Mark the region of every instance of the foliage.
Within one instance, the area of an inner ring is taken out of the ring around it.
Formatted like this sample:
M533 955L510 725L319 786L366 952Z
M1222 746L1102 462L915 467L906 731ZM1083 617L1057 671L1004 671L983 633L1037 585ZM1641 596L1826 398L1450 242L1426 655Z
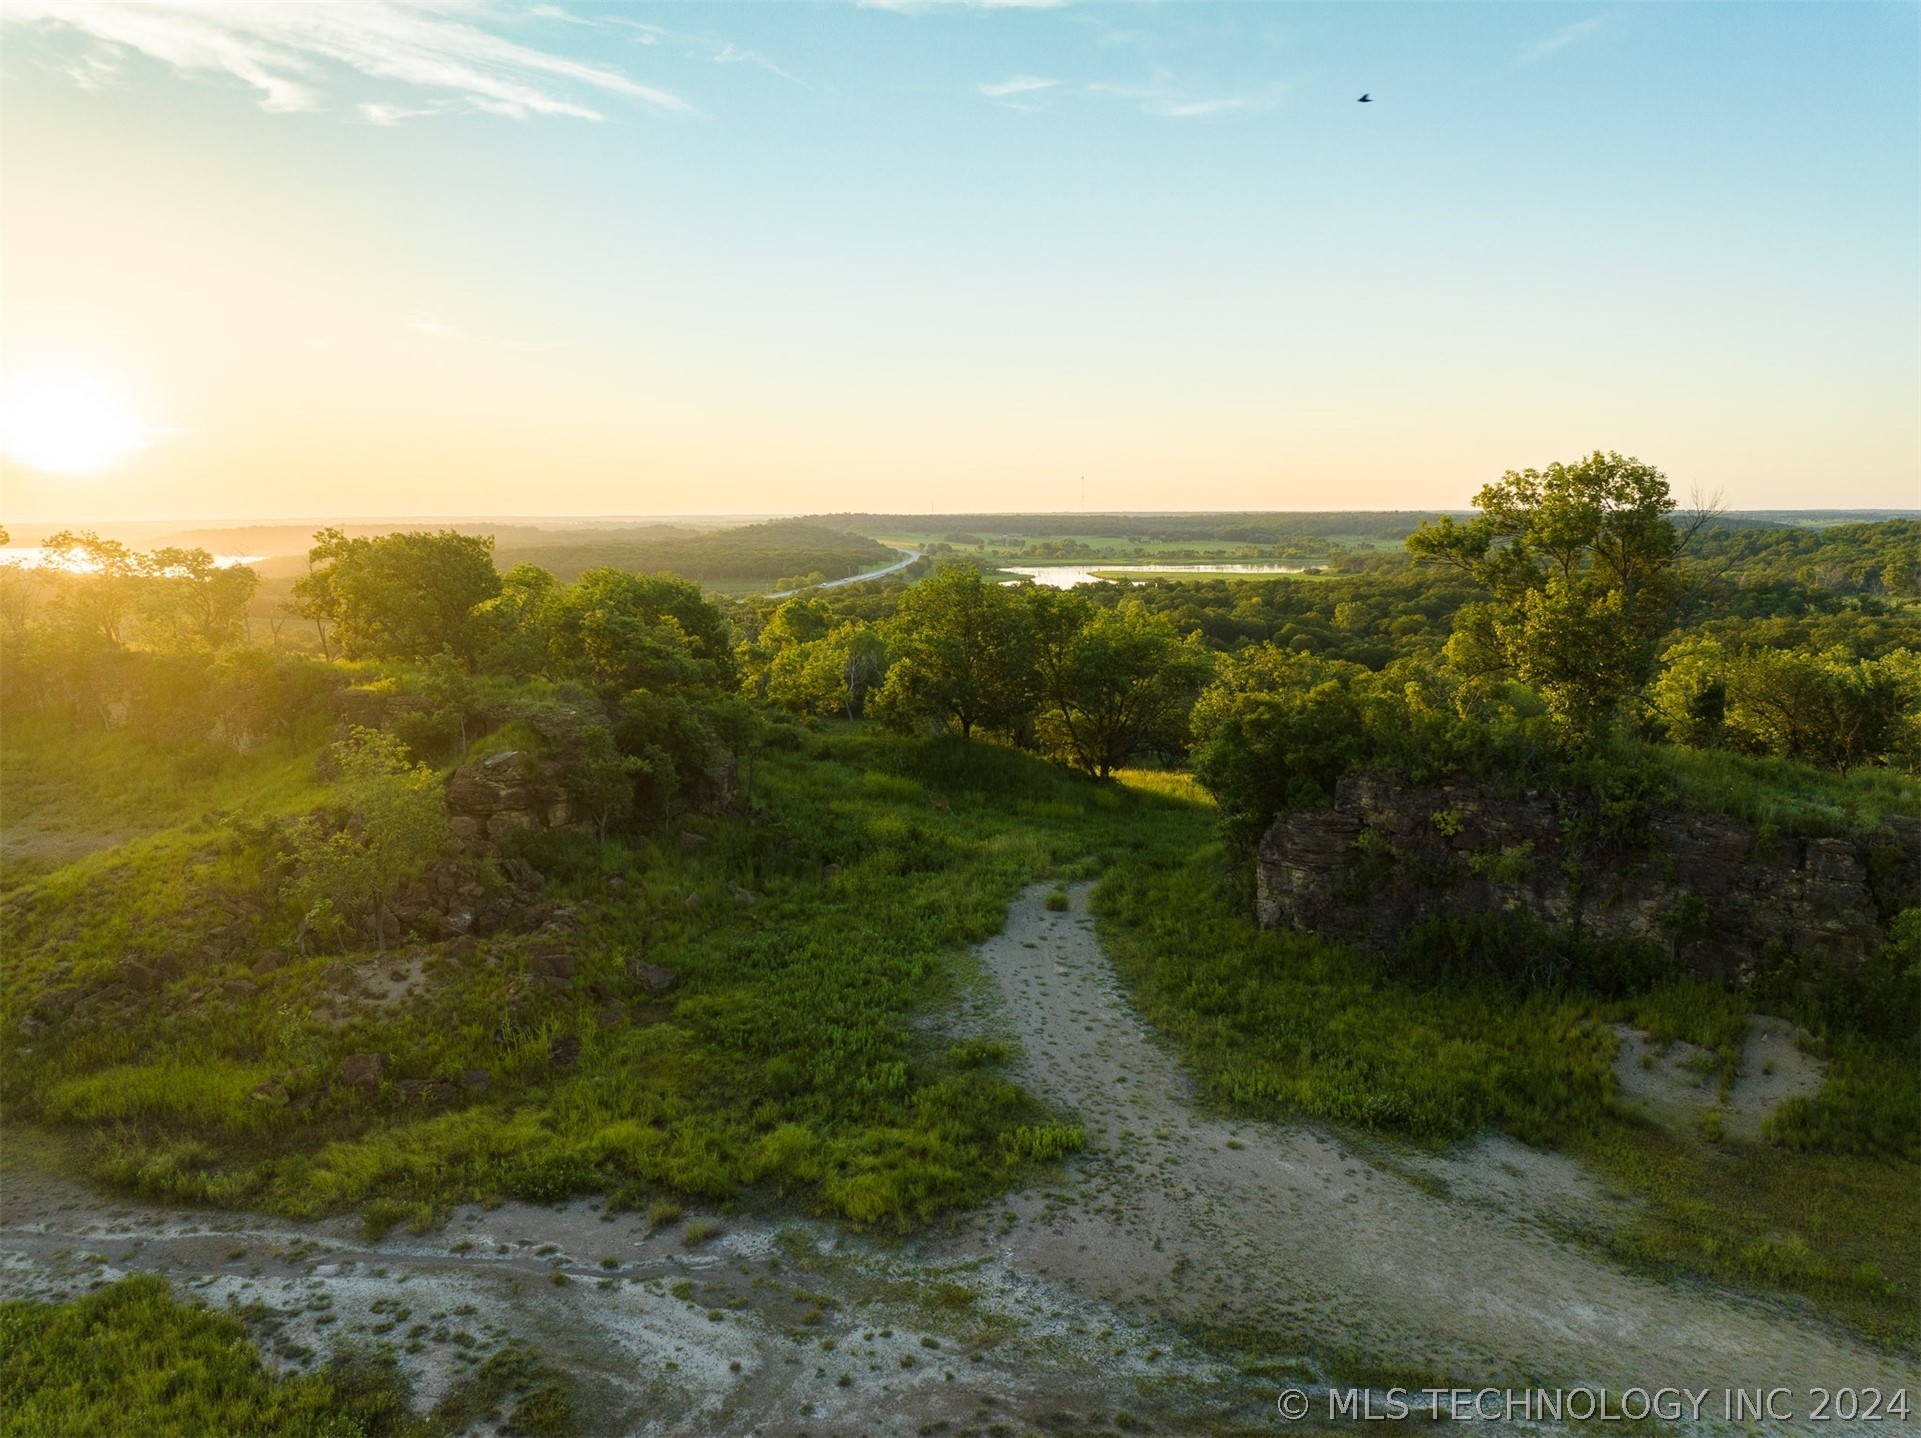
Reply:
M1511 673L1538 689L1555 720L1576 733L1591 733L1609 721L1620 702L1646 682L1653 669L1654 645L1674 596L1673 566L1684 540L1667 517L1674 507L1665 477L1651 465L1599 451L1581 462L1508 473L1476 494L1477 518L1464 526L1446 516L1417 530L1406 542L1412 555L1460 569L1493 594L1492 603L1458 619L1448 656L1470 681Z
M310 1017L334 993L330 959L300 958L234 992L225 981L246 969L196 966L112 1027L68 1014L0 1074L9 1121L85 1121L103 1128L95 1173L150 1198L264 1207L303 1216L381 1200L427 1218L458 1199L541 1198L620 1187L712 1199L755 1188L863 1223L902 1227L1000 1190L1062 1139L1009 1137L1024 1126L1046 1136L1055 1118L1005 1076L1000 1057L922 1034L913 1020L960 983L962 947L999 929L1010 897L1060 863L1205 838L1207 811L1126 789L1104 789L1016 751L947 739L901 739L839 724L798 748L765 747L754 818L687 817L708 843L687 850L674 834L609 826L608 838L555 833L522 851L548 878L547 895L582 914L570 986L530 983L528 942L506 933L487 937L475 958L458 963L429 948L420 996L390 1008L357 1005L339 1028ZM191 938L208 903L257 913L269 890L272 829L181 830L48 873L8 894L11 969L0 989L0 1020L13 1027L31 1010L58 1015L70 964L98 986L128 954L152 964ZM390 1079L452 1080L483 1067L491 1084L438 1109L360 1093L335 1081L343 1056L382 1053ZM665 995L646 988L627 961L638 954L677 977ZM578 1039L578 1057L562 1068L551 1059L557 1039ZM253 1090L270 1077L295 1103L264 1103ZM192 1006L172 1002L211 983L215 996ZM400 756L389 748L378 777L394 777ZM211 847L206 868L184 861Z
M554 589L540 612L555 677L573 678L614 691L708 689L731 686L733 679L732 645L725 620L692 583L669 575L638 575L610 569L588 570L575 584Z
M1208 657L1196 642L1180 640L1171 623L1135 604L1100 610L1074 592L1035 588L1026 595L1035 638L1034 653L1041 698L1037 735L1043 746L1083 771L1105 778L1143 752L1177 755L1186 749L1186 714L1209 671Z
M344 1354L323 1372L270 1378L237 1319L177 1303L159 1276L133 1275L68 1303L16 1302L0 1305L0 1433L9 1438L69 1438L137 1432L150 1438L193 1438L218 1433L258 1435L262 1438L410 1438L427 1432L408 1407L406 1390L390 1364Z
M948 564L906 592L886 633L895 660L874 703L877 716L900 728L953 724L964 739L979 730L1006 733L1017 729L1031 712L1034 685L1031 629L1019 598L1010 590L984 579L977 569Z
M340 772L338 813L303 817L289 829L287 839L292 865L292 890L302 915L302 932L338 941L362 920L383 953L389 930L390 908L400 888L443 851L448 841L447 819L436 774L410 761L400 739L381 731L354 726L348 738L332 746L331 755Z
M346 656L423 660L446 649L470 667L476 662L482 641L475 608L499 594L501 586L493 565L491 538L445 530L437 533L403 532L374 537L349 537L336 527L320 531L309 554L310 571L293 585L298 612L327 627Z

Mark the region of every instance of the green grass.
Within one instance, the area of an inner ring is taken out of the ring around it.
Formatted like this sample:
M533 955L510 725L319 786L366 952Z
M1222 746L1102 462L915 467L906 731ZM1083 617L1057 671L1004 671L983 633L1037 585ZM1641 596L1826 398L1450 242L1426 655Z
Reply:
M1597 1224L1589 1237L1622 1259L1662 1273L1689 1273L1759 1292L1801 1294L1880 1342L1911 1345L1921 1333L1921 1166L1902 1157L1896 1127L1912 1118L1914 1084L1858 1058L1841 1063L1819 1102L1841 1110L1792 1117L1787 1146L1720 1143L1666 1133L1614 1104L1612 1024L1626 1020L1662 1040L1685 1040L1709 1050L1718 1069L1732 1071L1749 1018L1740 996L1701 983L1675 982L1621 1001L1464 982L1416 985L1396 978L1391 962L1298 934L1260 931L1237 910L1218 853L1199 849L1183 864L1154 866L1123 860L1093 896L1099 931L1138 1007L1177 1044L1206 1096L1230 1113L1267 1120L1306 1116L1443 1147L1495 1126L1533 1144L1566 1148L1642 1204L1624 1228ZM1828 1153L1837 1132L1877 1151L1861 1155Z
M913 1019L942 1005L966 977L966 946L996 931L1022 885L1141 850L1204 838L1206 811L1122 786L1095 784L1008 749L896 738L837 724L794 750L759 757L754 815L730 820L693 816L601 846L582 834L549 835L526 855L549 879L547 898L581 907L571 987L531 980L528 940L499 935L463 962L431 957L423 997L391 1009L357 1008L337 1029L317 1020L338 956L317 954L235 988L257 948L288 940L258 828L198 821L93 855L21 885L8 895L9 964L0 984L0 1021L11 1036L27 1012L56 1016L48 1031L16 1046L0 1080L7 1118L92 1134L89 1171L121 1189L158 1199L260 1207L302 1217L365 1206L369 1227L428 1224L452 1202L613 1190L643 1209L653 1196L786 1203L868 1224L905 1227L996 1193L1074 1146L1052 1115L1004 1075L1004 1050L920 1035ZM187 970L112 1023L63 1010L61 999L110 981L123 954L148 959L187 952ZM489 1088L434 1110L399 1099L399 1079L456 1079L474 1067L490 1070ZM366 1095L334 1081L341 1058L375 1052L387 1059L387 1086ZM627 974L630 954L676 972L674 988L656 996ZM250 930L222 957L194 949L211 922ZM709 837L699 853L684 853L674 835L689 824ZM253 1096L264 1078L282 1086L285 1106ZM579 1042L571 1067L551 1060L559 1040ZM730 885L758 896L751 910L733 898Z
M138 1433L144 1438L201 1438L209 1434L246 1434L253 1438L407 1438L432 1431L412 1414L404 1386L389 1366L372 1359L340 1360L321 1373L273 1378L266 1372L244 1328L236 1318L175 1302L164 1278L139 1274L69 1303L13 1302L0 1307L0 1434L8 1438L81 1438Z
M341 1346L317 1372L271 1375L239 1317L175 1300L164 1277L131 1275L88 1295L62 1303L25 1301L0 1304L0 1438L201 1438L214 1434L266 1438L451 1438L485 1422L527 1438L567 1438L579 1427L569 1381L522 1345L510 1343L490 1355L425 1414L413 1411L411 1393L388 1351Z
M1687 805L1722 812L1757 825L1790 832L1836 832L1873 828L1887 815L1921 817L1921 781L1890 769L1857 769L1845 775L1783 759L1745 756L1722 750L1696 750L1662 745L1652 751Z
M0 805L5 809L7 885L54 870L75 858L165 829L198 827L212 814L243 813L255 818L300 812L319 802L323 792L315 777L314 757L330 734L325 715L309 716L294 735L265 744L243 756L211 745L182 752L160 752L134 739L126 730L74 729L62 715L46 712L9 714L5 743L0 745Z

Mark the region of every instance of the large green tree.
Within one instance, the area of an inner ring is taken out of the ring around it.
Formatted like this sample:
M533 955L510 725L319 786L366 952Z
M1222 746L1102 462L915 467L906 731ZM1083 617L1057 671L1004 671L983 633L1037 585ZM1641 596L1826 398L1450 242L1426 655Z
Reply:
M576 583L554 590L541 611L550 653L559 674L618 691L730 688L735 666L726 620L692 582L667 575L638 575L612 569L596 569L585 572Z
M898 728L927 723L955 726L965 738L982 729L1012 732L1021 729L1032 716L1036 692L1032 630L1026 607L1012 590L986 580L974 567L947 564L907 591L886 631L894 661L875 700L875 713Z
M1406 542L1417 560L1447 564L1465 572L1489 592L1492 601L1460 612L1448 653L1472 696L1497 675L1513 675L1537 690L1557 723L1581 735L1605 726L1623 700L1644 686L1653 673L1655 643L1675 602L1675 563L1701 518L1677 528L1668 481L1658 469L1631 458L1599 451L1578 462L1508 473L1475 496L1476 518L1464 524L1447 517L1422 525Z
M1074 766L1102 778L1149 749L1171 752L1185 747L1187 713L1209 672L1209 657L1194 636L1183 641L1170 621L1128 601L1113 609L1100 608L1078 592L1036 588L1028 594L1041 703L1036 726L1041 743Z
M396 533L374 537L349 537L336 527L319 532L309 554L310 572L294 583L295 609L326 628L347 656L423 660L446 649L471 669L478 655L483 630L475 610L500 592L500 579L493 566L493 537L464 535L453 531Z

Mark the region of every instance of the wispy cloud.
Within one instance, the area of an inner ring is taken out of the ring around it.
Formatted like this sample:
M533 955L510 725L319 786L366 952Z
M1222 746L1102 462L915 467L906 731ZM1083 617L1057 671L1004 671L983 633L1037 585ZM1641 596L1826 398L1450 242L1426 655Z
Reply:
M978 88L981 94L990 98L998 98L1035 93L1053 88L1059 84L1058 80L1028 75L1018 75L1002 82L981 84Z
M1517 63L1525 64L1532 63L1590 37L1602 28L1603 20L1599 15L1565 25L1545 38L1523 49L1517 57Z
M138 52L187 74L224 74L259 91L262 107L276 112L323 109L326 88L342 71L435 94L426 108L380 100L361 107L362 114L379 124L448 109L476 110L516 117L539 115L604 118L588 99L595 94L621 97L666 111L686 112L693 108L679 96L632 80L619 72L518 43L483 28L496 15L480 0L331 0L327 3L275 3L271 0L7 0L0 16L7 23L74 32L101 47ZM548 18L575 19L554 7Z
M723 42L711 56L713 63L721 65L744 64L755 66L797 85L805 85L798 78L759 52L739 47L730 42Z
M1289 88L1280 82L1253 89L1220 93L1197 93L1163 78L1147 84L1094 83L1085 88L1089 95L1132 101L1145 113L1161 117L1181 119L1266 111L1280 105Z

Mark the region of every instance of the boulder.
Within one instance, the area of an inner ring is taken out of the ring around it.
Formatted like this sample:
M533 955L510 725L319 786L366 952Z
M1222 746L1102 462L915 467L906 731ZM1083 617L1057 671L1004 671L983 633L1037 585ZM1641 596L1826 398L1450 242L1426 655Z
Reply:
M491 1082L490 1070L483 1068L475 1068L463 1071L460 1082L462 1088L472 1093L483 1093L489 1090Z
M398 1095L403 1101L435 1105L451 1102L459 1093L459 1087L450 1081L410 1079L397 1081L395 1088Z
M377 1090L385 1070L385 1056L373 1053L351 1054L342 1059L338 1067L338 1076L341 1082L365 1092Z
M706 836L684 829L678 833L678 840L679 846L683 853L692 853L697 852L707 847L710 841Z
M752 907L757 901L757 896L751 891L739 885L730 882L727 886L727 891L734 900L742 905Z
M569 1035L564 1035L555 1038L550 1045L549 1058L551 1066L558 1069L568 1069L573 1067L578 1060L582 1047L580 1038Z
M285 967L287 963L287 956L282 949L266 949L259 954L252 966L252 972L257 976L264 976Z
M254 1101L282 1107L287 1106L290 1100L287 1090L279 1081L270 1079L259 1084L251 1091L250 1098Z

